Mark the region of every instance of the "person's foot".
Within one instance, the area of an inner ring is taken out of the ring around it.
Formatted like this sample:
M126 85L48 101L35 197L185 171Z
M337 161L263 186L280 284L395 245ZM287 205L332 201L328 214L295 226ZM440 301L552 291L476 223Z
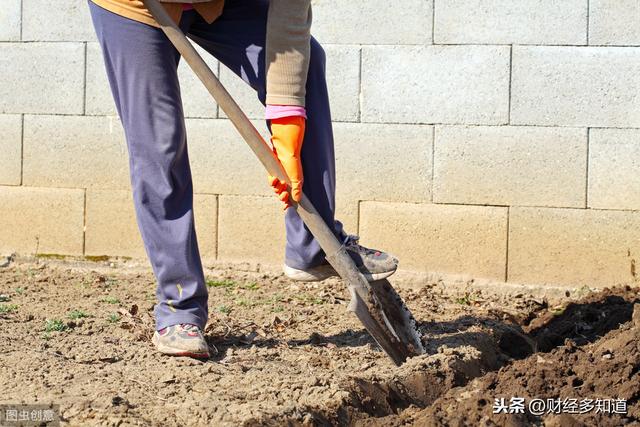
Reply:
M394 274L397 269L398 263L398 259L384 252L374 249L370 249L358 244L358 236L349 235L345 244L347 252L351 257L358 268L368 281L372 281L381 280ZM331 265L327 263L306 269L297 269L289 266L285 263L283 268L286 276L292 280L309 282L314 281L319 281L338 275Z
M195 325L189 324L177 324L165 328L155 332L152 339L153 343L160 352L167 355L178 356L183 356L197 358L208 358L210 355L208 345L200 328Z

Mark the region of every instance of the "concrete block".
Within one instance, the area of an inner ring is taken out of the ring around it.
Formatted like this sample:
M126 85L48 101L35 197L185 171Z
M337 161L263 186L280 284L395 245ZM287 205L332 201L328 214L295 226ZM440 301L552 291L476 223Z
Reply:
M640 152L640 129L602 129L596 128L589 131L589 176L588 203L589 207L609 209L640 209Z
M84 190L43 188L13 187L0 187L0 253L40 254L82 255L83 251Z
M268 183L264 169L232 124L227 120L188 119L187 124L189 154L195 189L197 193L253 195L272 195L273 193ZM257 127L265 129L264 122L254 123Z
M244 112L249 118L259 120L264 120L265 112L265 108L260 101L257 94L256 89L253 88L238 76L221 63L220 65L220 80L223 85L228 91ZM226 118L226 114L220 108L219 113L219 117Z
M587 145L587 129L510 126L437 126L435 139L434 202L443 203L552 206L561 207L585 207L585 196Z
M198 240L198 244L201 257L206 260L214 260L217 258L218 208L218 196L209 194L194 194L194 210L196 230Z
M245 261L265 263L279 265L284 261L285 241L284 214L281 203L274 197L255 197L222 195L219 199L219 222L218 259L228 261Z
M0 157L0 184L11 185L20 185L21 181L22 143L22 117L19 115L0 115L0 132L3 136L0 139L0 153L3 153Z
M544 1L540 0L449 0L435 3L434 24L434 43L457 44L475 43L482 44L569 44L573 45L586 44L587 36L587 0Z
M27 41L90 41L96 38L89 11L87 1L69 0L57 0L53 2L46 0L22 0L22 15L23 19L22 40Z
M353 123L334 123L334 134L336 149L336 218L342 222L349 233L358 233L358 204L360 200L406 201L429 201L431 197L432 143L432 126L367 124Z
M86 84L85 111L87 115L115 115L117 114L113 98L111 94L105 69L100 45L97 43L87 43L86 62Z
M82 114L84 106L84 68L85 48L83 43L0 43L0 71L3 81L0 87L0 113Z
M25 123L24 183L30 185L129 189L128 158L125 139L120 122L114 117L43 116L26 116ZM187 127L190 159L195 191L199 193L222 194L272 194L266 178L266 174L257 159L228 120L187 119Z
M432 20L433 0L405 0L400 7L390 7L389 3L382 0L374 0L363 2L355 2L335 0L312 0L314 26L311 31L321 43L368 44L429 44L432 40Z
M86 211L86 226L85 255L90 256L125 256L135 258L145 258L146 254L136 221L134 207L131 192L126 190L103 190L94 189L87 190Z
M20 41L21 25L21 0L4 0L3 5L0 9L0 41Z
M637 73L640 68L640 48L574 47L535 47L513 46L513 62L511 100L511 123L516 124L604 127L629 127L640 126L640 110L638 106L637 94L640 90L640 80Z
M359 104L360 84L360 47L354 46L325 45L324 48L326 55L326 76L329 94L331 112L333 121L344 122L353 122L359 120L360 108Z
M91 256L126 256L134 258L146 258L146 254L136 221L133 201L130 191L124 190L88 190L86 206L86 233L85 254ZM202 258L215 259L216 254L217 230L217 199L215 195L194 195L194 209L197 235Z
M359 200L350 198L341 194L339 183L336 198L336 202L335 219L342 223L344 231L349 234L359 234Z
M637 275L635 266L640 254L640 212L610 211L583 209L517 208L511 208L509 226L509 255L508 280L516 283L557 284L576 286L593 286L600 287L635 281Z
M413 47L381 46L377 47L363 47L362 74L362 120L366 122L477 124L502 124L508 122L509 96L509 46L437 46Z
M87 64L86 113L90 115L116 115L117 113L106 74L102 52L99 43L87 43ZM183 60L179 64L178 72L181 88L181 93L185 117L215 118L217 114L217 104L194 74L189 68L187 63ZM218 71L218 61L213 58L201 48L195 47L216 75Z
M181 89L181 93L185 117L209 118L213 118L217 117L218 106L216 102L184 60L179 63L178 73ZM196 45L196 49L215 74L219 75L219 62L203 49Z
M361 202L360 207L360 229L363 245L387 251L399 257L401 269L405 269L453 274L463 274L477 277L504 280L505 276L507 241L507 208L472 206L399 203Z
M589 44L594 45L640 45L640 3L636 0L590 0L589 27Z
M336 143L336 151L337 195L338 199L350 202L361 200L409 201L429 201L431 197L432 145L433 128L429 126L346 123L335 123L334 128L334 135Z
M128 159L125 139L121 124L116 118L110 117L25 115L23 167L23 181L25 185L34 186L87 188L88 187L128 189L130 185L128 167Z
M110 89L103 58L102 52L99 43L87 43L86 68L86 86L85 109L87 115L117 115L115 104Z

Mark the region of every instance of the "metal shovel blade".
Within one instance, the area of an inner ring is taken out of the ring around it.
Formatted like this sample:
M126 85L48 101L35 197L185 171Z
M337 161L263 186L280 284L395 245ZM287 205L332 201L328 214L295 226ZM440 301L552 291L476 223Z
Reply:
M403 362L410 357L420 355L425 353L420 333L418 332L415 319L407 306L388 280L384 279L369 283L370 287L370 291L373 296L372 301L378 304L377 310L387 326L395 335L398 347L403 350Z
M326 258L347 283L351 298L348 309L356 314L358 318L385 353L399 366L408 358L424 354L424 350L414 317L400 296L387 279L370 282L356 269L343 246L339 251L332 256Z

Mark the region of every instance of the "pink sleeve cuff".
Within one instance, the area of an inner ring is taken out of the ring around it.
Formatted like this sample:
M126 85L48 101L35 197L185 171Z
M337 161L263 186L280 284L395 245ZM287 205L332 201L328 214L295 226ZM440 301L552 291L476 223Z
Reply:
M299 106L277 105L273 105L267 104L265 112L265 118L268 120L281 118L286 117L299 116L307 118L306 113L306 108Z
M189 10L193 9L193 5L192 4L188 4L184 3L181 5L183 6L183 10Z

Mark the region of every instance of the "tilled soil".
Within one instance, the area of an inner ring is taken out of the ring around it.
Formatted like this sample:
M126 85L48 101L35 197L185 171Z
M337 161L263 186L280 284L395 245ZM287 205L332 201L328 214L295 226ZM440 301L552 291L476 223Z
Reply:
M208 271L210 320L205 335L216 352L209 361L159 356L149 341L153 330L154 279L146 269L112 266L108 263L22 261L0 268L0 380L4 385L0 403L59 403L63 420L70 425L444 425L615 425L640 423L640 346L638 338L640 316L638 288L622 287L591 294L565 307L520 292L498 295L468 287L465 283L426 282L413 288L391 278L421 326L427 353L397 368L375 345L352 314L346 312L348 294L338 279L315 284L296 284L277 274L221 269ZM495 398L626 398L628 414L543 415L491 413Z
M640 425L640 296L637 288L621 287L590 296L569 306L562 313L547 313L525 328L537 343L538 352L509 364L497 371L476 379L463 387L451 389L434 404L411 419L415 424L444 426L467 425L523 426L534 425L563 426L604 426ZM506 403L513 397L522 397L527 403L532 399L561 401L564 409L561 415L556 409L543 415L531 414L528 410L521 414L493 414L495 399L505 398ZM625 414L620 414L607 406L606 400L621 399L626 402ZM579 403L589 399L595 401L584 405L583 414L574 414L581 411ZM595 408L597 399L604 401L599 412Z

